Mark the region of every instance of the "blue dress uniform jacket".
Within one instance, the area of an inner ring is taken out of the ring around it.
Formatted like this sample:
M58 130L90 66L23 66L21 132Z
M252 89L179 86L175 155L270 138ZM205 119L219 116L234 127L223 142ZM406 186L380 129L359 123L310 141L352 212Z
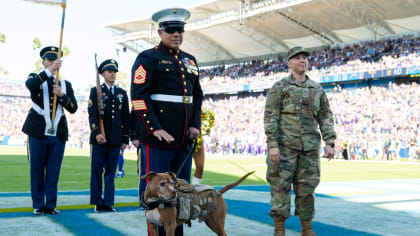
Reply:
M128 97L126 91L114 85L114 95L103 83L102 88L102 96L105 98L103 103L104 105L104 114L103 119L105 135L108 145L120 146L123 143L129 144L130 122L130 117L128 101ZM88 107L89 120L91 131L90 144L97 145L96 136L100 134L99 125L99 121L97 109L97 102L96 87L91 88Z
M132 141L136 140L140 140L140 135L139 128L140 130L139 123L139 118L134 110L132 110L130 114L130 140Z
M200 130L201 122L201 108L203 95L199 81L198 69L195 57L180 50L173 50L161 43L154 48L144 51L138 55L132 69L132 73L131 94L133 109L140 118L139 124L140 142L151 146L173 148L182 148L187 139L186 132L189 127L194 127ZM152 94L159 94L181 96L193 96L192 103L184 102L159 101L150 99ZM160 141L153 136L153 132L162 129L174 137L175 141L167 144L164 140Z
M50 118L52 114L53 97L54 95L52 92L53 79L48 77L45 71L40 72L39 74L31 73L26 81L26 87L30 90L30 94L32 102L37 104L40 108L44 108L43 95L43 90L41 84L46 81L48 81L48 86L50 105ZM35 110L31 108L23 126L22 131L29 136L44 140L48 138L44 135L45 131L46 123L43 116L38 114ZM72 87L70 82L66 81L66 93L61 98L57 97L57 102L61 104L67 111L71 113L75 113L78 107L77 104ZM68 130L66 117L64 113L59 122L56 135L62 142L66 142L68 138ZM61 84L63 81L60 81Z

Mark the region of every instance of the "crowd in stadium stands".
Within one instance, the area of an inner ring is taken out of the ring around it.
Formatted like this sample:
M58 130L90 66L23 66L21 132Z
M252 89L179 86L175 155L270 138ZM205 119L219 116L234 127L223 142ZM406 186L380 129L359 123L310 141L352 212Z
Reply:
M5 79L0 79L0 85L1 83L0 90L0 95L4 95L21 96L29 96L30 94L24 83L21 82L23 81L8 81Z
M418 55L420 52L420 37L406 36L407 37L392 39L387 39L376 41L371 41L316 51L309 56L309 76L318 81L321 75L374 70L420 65L420 58ZM267 80L276 80L280 77L286 76L288 71L287 62L284 57L280 57L272 61L262 60L256 60L228 66L221 66L210 68L200 71L201 83L203 87L211 87L223 85L238 85L249 84L257 81L260 82Z
M210 134L211 135L204 138L207 146L207 151L214 153L233 154L248 154L252 155L263 154L266 152L265 137L263 123L263 117L265 100L265 96L262 95L258 96L253 96L243 97L231 96L230 98L219 100L205 99L202 106L214 112L215 116L215 122Z
M0 111L1 109L0 117L1 121L0 128L0 144L7 141L10 145L17 144L21 144L26 142L26 137L21 130L27 113L31 106L31 101L29 98L5 96L0 96ZM70 135L67 144L69 147L80 148L88 147L89 139L89 128L87 110L87 101L79 101L78 103L80 109L74 114L66 115L69 126L69 131ZM0 87L4 87L2 83Z
M385 160L399 160L400 156L408 157L408 153L402 153L407 151L415 152L420 146L420 135L418 131L420 127L420 86L415 83L409 85L401 85L391 84L387 87L360 88L352 90L343 90L338 88L328 94L335 117L336 127L338 138L336 142L337 158L358 159L364 159L368 157ZM250 155L264 154L266 150L263 123L263 112L266 98L262 95L257 97L252 96L244 97L231 96L227 99L220 100L206 99L203 106L211 110L216 114L215 125L206 141L208 151L214 153L224 153L233 154L238 153Z
M328 94L335 117L338 139L336 143L337 157L351 159L363 159L367 157L378 159L393 159L397 160L401 157L415 156L420 146L420 87L416 83L409 85L402 85L390 84L386 86L369 88L365 87L349 90L343 90L337 87ZM230 96L225 99L207 98L202 105L215 113L215 124L209 136L205 137L207 151L213 153L251 155L258 155L263 156L266 152L265 138L263 124L263 114L265 102L265 95L253 95L249 96ZM420 65L420 38L405 37L397 39L389 39L373 42L368 42L314 52L309 58L312 65L311 76L328 73L340 73L407 66ZM218 86L244 84L267 80L278 80L287 74L287 67L283 57L271 62L257 61L235 65L228 67L218 67L201 71L202 85L203 89ZM29 98L15 97L29 95L23 83L6 83L0 82L0 117L2 121L0 127L0 144L4 144L7 138L9 144L25 143L26 138L21 131L25 116L31 106ZM79 101L80 108L76 114L67 116L70 130L68 145L75 148L88 148L89 131L86 101Z
M328 96L334 113L338 138L336 142L337 157L352 159L363 159L367 157L378 159L386 159L399 160L400 155L409 156L400 150L409 150L413 152L420 147L420 135L418 131L420 127L420 86L415 83L408 85L401 85L391 84L387 87L360 88L351 90L334 89ZM205 138L207 151L213 153L251 155L264 155L266 151L263 123L263 116L265 101L265 96L259 95L257 96L231 96L225 99L215 99L209 98L204 101L203 107L211 110L216 114L215 123L209 136ZM0 96L0 109L4 112L0 114L1 123L0 130L0 143L7 137L14 140L8 140L12 144L18 141L23 142L25 137L21 131L25 116L31 105L28 98ZM79 102L81 109L75 114L67 116L70 130L69 146L76 148L88 148L89 129L87 114L87 101ZM344 155L343 150L348 151Z

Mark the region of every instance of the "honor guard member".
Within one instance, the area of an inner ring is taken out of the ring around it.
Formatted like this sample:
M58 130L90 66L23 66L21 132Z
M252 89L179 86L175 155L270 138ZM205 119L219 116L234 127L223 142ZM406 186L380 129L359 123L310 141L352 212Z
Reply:
M274 236L285 235L284 222L290 215L291 187L292 183L295 194L295 215L300 218L302 227L301 236L310 236L317 235L313 232L311 222L315 214L314 204L315 200L315 190L320 180L320 145L321 137L319 129L326 144L324 155L329 158L334 157L334 143L336 136L334 129L334 123L333 114L330 108L327 96L320 85L306 75L309 53L301 47L295 47L289 50L287 57L290 75L275 83L269 91L267 96L264 117L264 124L269 153L267 160L268 167L267 172L267 179L270 184L271 194L271 209L269 213L274 220Z
M90 195L90 204L95 205L94 212L113 212L117 210L113 209L115 188L114 179L120 152L120 148L124 150L129 142L129 112L128 97L126 91L115 85L116 74L118 71L118 65L115 60L109 59L101 63L98 69L105 81L101 86L104 110L103 121L105 137L100 131L99 124L96 87L91 88L88 107L89 121L91 132L90 140L91 148L91 172ZM102 199L102 175L104 171L103 181L104 183L104 196Z
M39 74L31 73L25 83L30 92L32 104L22 129L23 132L28 135L28 144L30 167L31 196L33 201L34 215L49 214L61 214L56 208L57 196L57 185L66 142L68 138L68 133L67 120L63 110L64 107L69 113L75 113L77 109L77 104L71 84L71 83L65 80L60 80L59 85L55 85L55 74L62 65L62 61L58 59L58 47L49 46L42 49L40 54L44 68ZM54 95L57 96L55 119L52 121L53 103Z
M171 171L175 173L180 170L179 178L189 181L191 173L191 158L188 159L183 167L180 166L187 157L187 153L191 149L192 139L198 138L200 132L201 118L201 108L203 95L199 81L199 72L195 57L181 50L180 46L183 40L184 26L191 13L187 10L180 8L160 10L152 16L152 20L159 23L158 33L161 39L160 44L154 48L141 52L137 57L132 69L131 99L133 108L139 118L140 129L141 157L145 165L141 165L141 172L142 176L150 171L161 172ZM140 197L144 192L147 180L142 179L140 186ZM176 235L183 235L182 225L176 228ZM163 234L163 227L158 231Z

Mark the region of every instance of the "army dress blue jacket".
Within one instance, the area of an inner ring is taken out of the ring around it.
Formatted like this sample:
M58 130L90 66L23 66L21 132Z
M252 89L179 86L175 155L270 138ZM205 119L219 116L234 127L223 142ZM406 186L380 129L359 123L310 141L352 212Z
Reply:
M132 69L131 97L133 109L139 118L139 135L141 143L158 147L175 148L182 148L187 140L186 133L189 127L194 127L200 130L201 122L201 109L203 94L199 81L199 74L197 64L195 57L181 50L175 50L168 47L161 42L158 46L140 53L137 57ZM152 133L162 129L174 137L175 141L168 144L165 140L159 141ZM163 95L169 95L183 100L183 102L177 101L162 101L151 98L156 94ZM188 99L192 97L192 101Z
M54 95L52 92L53 78L48 76L45 70L38 74L34 73L31 73L25 83L26 87L29 89L32 102L33 103L37 104L40 108L44 109L43 94L42 83L47 81L48 85L50 112L50 118L52 117L53 103L53 99ZM22 130L24 133L32 137L40 139L46 139L45 132L46 124L44 116L39 114L32 108L31 108L24 123ZM75 113L78 107L76 99L70 82L65 81L66 85L66 92L61 98L57 96L57 102L61 104L64 109L71 113ZM56 136L61 140L59 141L66 142L68 139L68 130L67 121L64 113L58 124ZM64 82L63 80L59 81L60 84Z
M129 144L130 122L130 118L128 101L128 97L126 91L119 87L114 85L114 94L102 83L102 93L104 109L104 113L103 118L105 137L107 141L106 145L120 146L122 143ZM97 145L96 137L99 133L100 135L97 102L96 87L92 87L90 91L88 110L90 129L91 129L90 144Z

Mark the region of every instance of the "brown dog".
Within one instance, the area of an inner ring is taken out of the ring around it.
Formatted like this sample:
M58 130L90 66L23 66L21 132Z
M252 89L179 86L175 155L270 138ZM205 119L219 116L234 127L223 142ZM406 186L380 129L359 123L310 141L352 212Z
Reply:
M141 177L142 179L147 178L148 180L143 200L145 202L150 202L149 199L158 200L159 207L152 209L146 209L145 214L149 224L150 232L152 236L158 236L158 225L165 227L167 236L173 236L175 233L175 228L182 223L186 223L189 221L177 219L179 209L177 207L177 192L175 188L176 176L173 172L157 173L151 171L146 175ZM246 178L254 172L254 171L248 173L235 182L224 187L216 192L217 194L217 201L216 208L210 212L204 220L207 226L219 236L225 236L226 234L224 227L227 210L227 206L223 198L222 194L238 185Z

